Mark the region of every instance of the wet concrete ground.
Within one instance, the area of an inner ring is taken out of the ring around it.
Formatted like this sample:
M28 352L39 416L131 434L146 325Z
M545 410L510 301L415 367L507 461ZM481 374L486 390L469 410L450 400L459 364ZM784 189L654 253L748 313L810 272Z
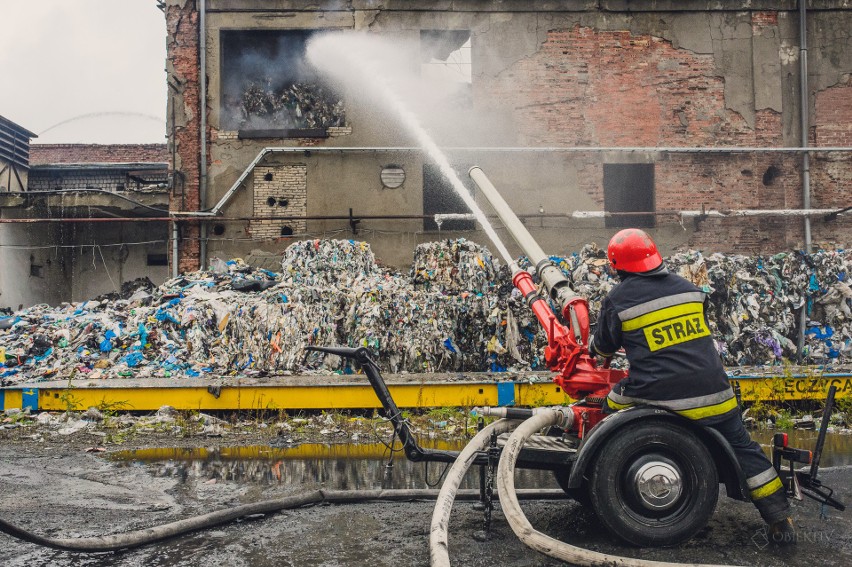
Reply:
M54 537L96 536L156 525L230 506L285 496L321 486L327 488L426 487L423 466L396 460L391 480L385 477L384 460L256 459L217 460L215 449L205 461L172 458L147 462L109 458L104 453L87 453L79 446L55 444L1 444L0 449L0 517L33 532ZM193 566L197 565L296 566L377 566L428 565L428 534L433 502L319 505L275 514L258 520L237 522L139 549L118 553L88 555L44 549L0 534L0 564L10 567L40 565L91 566ZM671 549L641 549L622 545L605 530L592 513L573 501L525 502L522 506L535 527L563 541L606 553L666 561L767 566L846 566L852 563L852 513L827 509L828 517L821 519L819 506L811 500L793 503L800 542L792 551L767 545L759 517L751 505L722 498L708 527L687 543ZM450 556L454 565L554 566L563 564L525 547L515 537L498 508L494 515L492 540L481 543L472 536L482 528L482 515L468 502L458 502L450 524ZM823 470L820 477L847 503L852 503L852 466L842 465ZM519 484L549 483L549 479L529 472ZM428 477L434 481L440 472L433 464Z

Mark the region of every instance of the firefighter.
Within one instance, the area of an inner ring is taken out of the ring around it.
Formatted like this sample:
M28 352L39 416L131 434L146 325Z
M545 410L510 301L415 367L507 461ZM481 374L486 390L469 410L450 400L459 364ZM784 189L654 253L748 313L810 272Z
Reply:
M606 400L606 411L617 411L636 404L660 406L718 431L728 440L746 476L751 499L769 526L769 538L777 543L793 543L796 539L790 515L790 507L780 478L758 443L752 441L743 425L736 397L729 383L710 331L704 307L706 294L684 278L668 272L653 240L641 229L625 229L614 235L608 245L607 254L611 266L622 280L604 299L595 332L588 349L593 356L610 357L623 346L630 366L629 375L613 387Z

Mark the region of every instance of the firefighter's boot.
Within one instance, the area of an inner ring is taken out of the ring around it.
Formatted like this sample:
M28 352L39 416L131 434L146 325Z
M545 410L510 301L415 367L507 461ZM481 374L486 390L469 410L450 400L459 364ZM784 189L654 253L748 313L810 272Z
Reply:
M769 526L769 538L772 543L776 545L785 546L792 545L797 543L797 535L791 518L789 517L773 523Z

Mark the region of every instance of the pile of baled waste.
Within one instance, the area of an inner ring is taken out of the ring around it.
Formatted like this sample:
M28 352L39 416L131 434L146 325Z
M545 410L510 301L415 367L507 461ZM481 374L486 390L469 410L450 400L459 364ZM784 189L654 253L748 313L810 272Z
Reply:
M37 305L0 319L0 386L40 379L211 376L351 372L342 359L305 352L304 345L364 345L374 350L385 372L523 371L543 369L544 334L510 281L509 271L482 246L460 238L417 246L412 268L405 274L378 266L368 243L346 240L312 240L295 243L284 251L280 273L254 268L239 260L212 260L210 270L186 274L156 287L148 281L129 282L118 292L84 302L57 306ZM792 253L758 257L685 252L666 259L668 266L709 292L709 315L726 365L758 366L778 364L797 355L801 309L807 310L803 363L831 366L852 362L852 289L849 284L852 253L829 251L808 255ZM589 244L576 255L552 258L571 280L576 291L588 299L593 323L603 297L618 281L609 276L603 251Z

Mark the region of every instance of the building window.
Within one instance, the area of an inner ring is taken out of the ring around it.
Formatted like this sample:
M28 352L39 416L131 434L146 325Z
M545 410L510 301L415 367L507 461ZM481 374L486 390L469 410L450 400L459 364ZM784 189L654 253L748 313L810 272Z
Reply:
M168 266L168 254L147 254L147 266Z
M222 84L221 120L223 129L244 131L248 134L259 131L270 137L320 137L328 127L346 126L344 102L316 73L305 59L306 44L313 32L308 30L232 30L221 32Z
M458 108L472 108L472 85L471 34L469 30L420 30L421 76L425 81L448 83L454 85L452 105Z
M420 46L421 58L421 74L423 78L471 84L472 80L471 45L471 35L469 30L421 30Z
M423 164L423 214L429 216L424 221L424 230L429 231L439 230L439 226L434 219L435 214L470 214L471 212L462 199L454 189L450 181L441 172L439 167L435 164ZM442 221L440 230L460 231L475 229L475 224L473 220L466 220L454 219ZM472 193L469 187L465 188ZM458 170L467 168L455 168Z
M607 212L616 214L607 216L605 226L613 228L636 227L646 228L655 226L655 217L653 213L655 209L654 186L654 164L604 164L603 182L604 186L604 205ZM625 213L646 213L644 214L623 214Z

